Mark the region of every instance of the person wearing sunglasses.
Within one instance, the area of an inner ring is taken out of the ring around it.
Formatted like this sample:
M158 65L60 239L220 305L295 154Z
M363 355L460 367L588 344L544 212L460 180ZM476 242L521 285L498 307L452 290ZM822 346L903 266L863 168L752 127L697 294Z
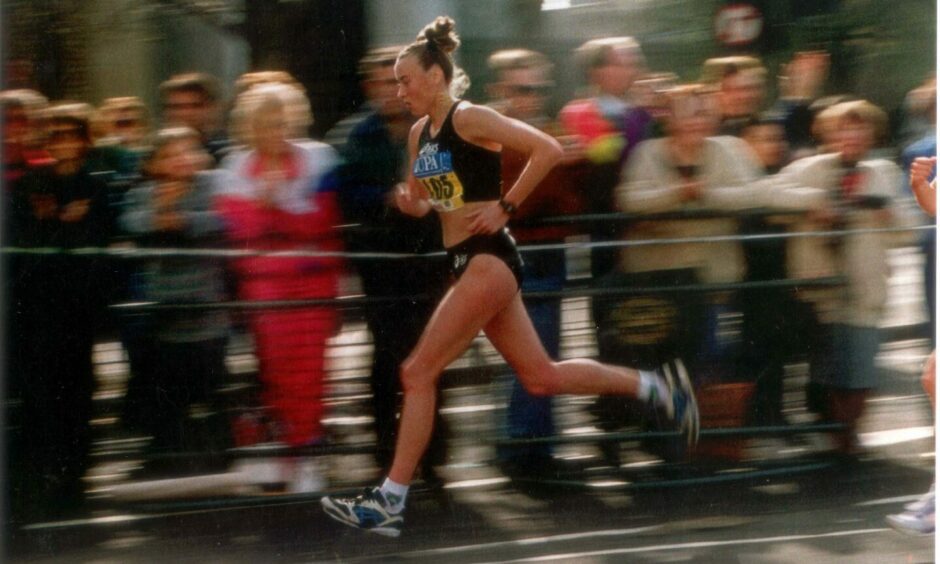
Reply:
M664 120L666 137L641 142L625 166L623 180L615 191L620 210L641 217L629 225L623 236L628 240L683 239L737 235L738 225L734 210L758 206L752 182L759 177L759 164L742 140L730 137L715 137L719 116L719 106L715 91L701 84L685 84L666 91L668 113ZM640 326L625 338L635 344L633 354L657 357L676 353L688 360L694 373L714 373L719 376L732 372L733 346L721 339L720 324L732 306L731 295L727 293L704 295L696 293L684 295L649 294L626 301L624 307L636 317L651 320L649 325ZM730 240L725 242L695 242L661 245L632 246L622 249L620 267L629 283L644 286L692 285L704 283L733 283L741 280L746 269L740 242ZM642 216L660 213L687 215L645 220Z
M548 102L554 88L551 74L553 65L544 54L527 49L507 49L494 52L488 59L488 66L495 74L495 80L486 87L491 99L490 106L504 115L524 122L555 137L565 150L562 161L551 171L526 200L509 223L517 240L523 244L558 244L574 232L569 226L525 226L526 221L537 218L579 213L584 205L577 191L587 169L583 149L575 136L564 135L559 125L548 115ZM539 438L555 434L551 397L537 397L528 393L517 377L511 379L505 429L508 438ZM524 254L522 291L559 291L564 288L566 277L565 251L558 249ZM545 443L525 446L500 446L497 455L502 469L511 477L551 476L557 468L551 445ZM560 352L561 299L525 299L526 309L547 352L553 359L558 359ZM502 178L504 187L511 186L520 175L527 160L525 154L504 147L502 154Z
M107 246L115 229L105 181L88 166L88 155L91 145L89 122L92 107L78 102L59 102L46 110L46 149L53 163L26 173L11 198L10 222L11 244L18 247L52 247L61 252L22 256L18 261L15 313L18 350L8 352L18 358L20 370L11 376L23 379L17 386L22 398L22 427L29 436L14 438L12 447L26 482L14 488L14 513L27 519L60 516L82 510L85 498L82 478L88 466L91 437L92 394L95 387L92 363L92 350L96 335L106 317L109 294L109 274L107 262L101 257L74 255L61 250Z

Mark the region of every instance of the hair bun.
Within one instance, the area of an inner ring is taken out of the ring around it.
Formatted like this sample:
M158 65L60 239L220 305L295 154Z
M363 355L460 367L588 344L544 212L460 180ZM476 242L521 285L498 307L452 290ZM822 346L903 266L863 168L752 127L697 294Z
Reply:
M417 36L418 41L427 41L430 47L436 48L445 53L450 53L457 49L460 44L460 40L455 31L455 23L453 19L448 16L439 16L431 23L426 26Z

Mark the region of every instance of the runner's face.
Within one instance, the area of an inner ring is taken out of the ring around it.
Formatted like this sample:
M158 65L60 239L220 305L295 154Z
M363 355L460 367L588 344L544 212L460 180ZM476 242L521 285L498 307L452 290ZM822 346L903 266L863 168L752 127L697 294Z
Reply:
M398 96L413 115L418 116L427 115L430 111L439 86L434 83L434 67L425 71L415 57L410 55L399 59L395 66L395 75L398 82Z

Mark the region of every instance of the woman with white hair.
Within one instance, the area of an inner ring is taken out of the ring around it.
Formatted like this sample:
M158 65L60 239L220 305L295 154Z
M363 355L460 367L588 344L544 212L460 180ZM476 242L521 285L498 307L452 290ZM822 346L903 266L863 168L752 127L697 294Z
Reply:
M307 250L338 251L341 244L333 229L339 217L335 196L335 168L339 161L330 146L302 139L312 120L307 97L294 86L282 84L263 84L252 87L238 98L234 111L234 126L248 150L235 152L222 162L223 172L215 202L225 224L229 241L239 248L269 251ZM252 311L249 319L259 361L263 401L276 422L276 439L294 448L322 442L324 353L327 338L333 333L337 322L335 311L327 306ZM238 259L234 264L242 300L300 300L336 297L339 266L336 258L252 256ZM275 476L255 476L262 482L285 483L290 491L312 491L323 487L313 460L290 459Z

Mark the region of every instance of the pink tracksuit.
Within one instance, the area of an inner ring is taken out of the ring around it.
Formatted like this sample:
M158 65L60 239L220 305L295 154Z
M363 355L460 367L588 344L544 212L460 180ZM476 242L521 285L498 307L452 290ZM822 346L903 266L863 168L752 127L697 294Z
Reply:
M292 144L285 178L272 187L260 178L261 158L254 150L230 155L221 165L225 173L216 195L216 206L225 223L228 238L236 247L270 251L303 250L340 251L340 240L334 229L340 217L335 197L335 168L338 159L331 148L321 143ZM252 311L249 318L260 366L264 404L271 411L278 426L278 439L292 446L311 444L322 437L325 342L334 332L337 322L336 310L329 306ZM234 266L238 276L240 298L244 300L293 300L336 297L341 259L321 257L288 258L259 256L236 259ZM267 203L261 196L271 190Z

